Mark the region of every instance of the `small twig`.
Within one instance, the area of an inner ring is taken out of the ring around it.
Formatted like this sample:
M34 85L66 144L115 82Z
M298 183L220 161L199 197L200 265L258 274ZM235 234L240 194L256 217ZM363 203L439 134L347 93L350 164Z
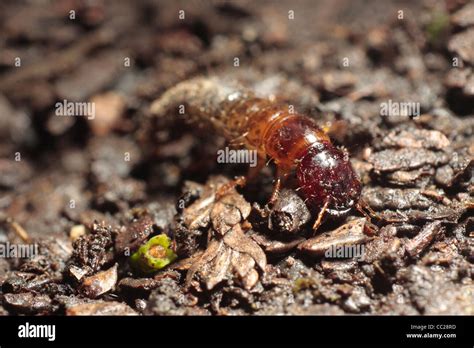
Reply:
M30 236L29 235L25 229L18 223L12 220L8 221L9 224L10 225L17 236L22 239L25 243L29 243L31 240Z

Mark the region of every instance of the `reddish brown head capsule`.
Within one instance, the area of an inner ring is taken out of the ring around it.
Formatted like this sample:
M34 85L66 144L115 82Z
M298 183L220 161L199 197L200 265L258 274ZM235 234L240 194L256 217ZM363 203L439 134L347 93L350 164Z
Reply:
M300 189L308 204L313 207L321 207L328 201L328 207L327 211L330 215L337 216L347 213L359 200L361 189L360 183L347 157L338 149L330 144L320 146L316 146L308 148L297 167L297 176Z

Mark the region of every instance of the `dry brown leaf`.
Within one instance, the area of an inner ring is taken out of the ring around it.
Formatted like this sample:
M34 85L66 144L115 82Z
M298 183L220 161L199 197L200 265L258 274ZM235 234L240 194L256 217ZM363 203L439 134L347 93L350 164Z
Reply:
M368 238L364 231L366 220L365 218L360 218L358 219L352 220L333 231L327 232L310 239L302 243L298 247L298 249L307 254L311 255L322 256L329 249L333 247L360 244L366 242Z
M204 284L207 290L211 290L218 284L226 280L230 281L237 280L245 289L250 289L258 282L259 274L255 268L256 264L264 273L266 265L266 255L257 243L243 232L241 225L245 222L251 211L251 205L232 187L222 194L219 190L228 180L222 177L216 177L209 180L204 189L201 197L183 212L185 224L189 229L211 227L208 231L210 240L206 249L199 258L192 257L186 279L186 286L190 285L195 276Z
M257 243L252 239L248 236L244 234L240 226L241 225L235 225L230 232L225 235L223 239L225 244L232 248L232 249L241 253L245 253L252 257L255 261L262 271L264 271L266 266L266 255Z
M184 222L186 226L190 229L195 229L208 227L210 220L210 212L214 204L216 198L216 194L219 188L224 184L228 182L226 178L221 176L217 176L211 178L205 185L201 194L200 198L187 208L183 212Z
M249 215L251 210L251 206L243 197L233 190L233 192L222 197L219 201L215 203L211 211L210 216L214 230L222 235L226 233L235 225L246 219Z

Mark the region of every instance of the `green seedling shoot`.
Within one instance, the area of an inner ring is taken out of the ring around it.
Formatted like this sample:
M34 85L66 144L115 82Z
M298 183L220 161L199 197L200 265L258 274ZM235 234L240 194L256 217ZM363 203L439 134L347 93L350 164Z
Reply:
M144 273L152 273L162 269L166 266L174 261L177 257L174 251L170 248L171 242L169 238L166 234L159 234L161 235L154 236L138 249L135 253L131 255L130 260L131 263L134 268Z

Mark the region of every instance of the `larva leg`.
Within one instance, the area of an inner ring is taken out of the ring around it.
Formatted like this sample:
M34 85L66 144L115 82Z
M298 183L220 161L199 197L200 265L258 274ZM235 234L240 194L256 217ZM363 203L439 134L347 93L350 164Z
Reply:
M272 204L277 200L281 186L281 181L282 181L280 177L277 177L274 184L272 193L270 198L268 204Z
M245 185L247 181L245 177L243 176L239 176L230 181L219 188L216 193L216 200L218 200L227 194L231 190L239 185L240 187L245 186Z
M271 197L270 198L268 204L272 204L277 200L282 184L283 181L285 181L289 174L289 171L281 167L277 167L276 179L275 180Z
M321 209L315 222L313 225L312 230L313 228L313 234L315 234L317 230L320 226L325 213L328 207L329 203L327 200Z

